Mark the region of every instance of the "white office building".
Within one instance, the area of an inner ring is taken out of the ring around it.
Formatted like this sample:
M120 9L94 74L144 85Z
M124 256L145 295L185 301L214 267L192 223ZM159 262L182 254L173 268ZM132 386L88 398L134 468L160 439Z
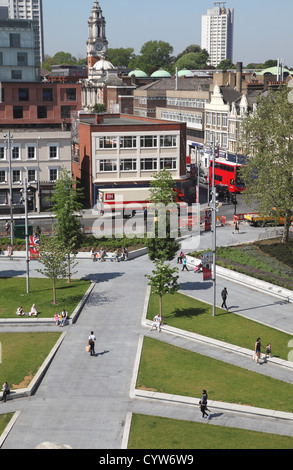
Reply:
M233 40L234 18L234 9L229 9L225 7L226 2L215 2L213 8L208 10L206 15L202 15L202 21L201 44L202 49L206 49L208 51L210 58L210 65L215 66L216 67L222 60L229 59L233 62Z
M0 9L4 14L6 7L8 10L8 18L13 19L18 19L31 20L38 21L39 25L39 35L40 49L41 61L44 62L44 42L43 21L42 0L0 0Z

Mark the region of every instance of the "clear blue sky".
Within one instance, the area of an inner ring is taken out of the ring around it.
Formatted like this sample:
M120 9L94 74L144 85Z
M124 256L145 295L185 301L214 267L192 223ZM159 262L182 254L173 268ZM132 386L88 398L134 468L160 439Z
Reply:
M178 54L191 44L201 44L201 15L206 13L207 9L213 6L213 0L149 0L145 1L133 0L99 0L100 5L107 23L106 31L109 47L133 47L138 54L142 45L149 40L162 40L170 43L174 49L174 54ZM241 61L246 65L250 62L263 62L268 59L284 58L287 65L293 68L293 38L292 33L293 11L293 0L227 0L226 6L235 9L234 47L234 63ZM86 43L88 35L88 28L87 23L94 1L90 0L43 0L43 8L45 35L45 53L52 55L61 50L71 53L75 56L86 57Z

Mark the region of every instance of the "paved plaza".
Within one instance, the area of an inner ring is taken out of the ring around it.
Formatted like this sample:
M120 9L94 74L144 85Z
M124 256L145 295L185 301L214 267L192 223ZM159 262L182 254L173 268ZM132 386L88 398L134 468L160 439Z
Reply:
M185 335L163 330L161 334L152 333L144 320L144 314L148 289L146 275L152 272L153 266L146 255L130 261L117 263L94 263L90 260L79 260L77 277L91 279L95 285L76 323L65 327L66 335L39 387L34 395L9 401L1 406L0 412L17 411L17 419L2 445L2 449L33 449L43 442L55 442L68 445L75 449L120 449L126 447L130 419L133 412L200 422L200 413L197 405L171 400L136 396L133 389L139 358L139 346L144 336L152 336L168 343L288 382L293 384L293 368L271 363L259 367L252 361L251 356L227 350L219 345L207 344ZM218 306L222 287L227 286L229 294L229 305L232 311L252 319L280 329L293 335L292 303L286 303L275 297L217 277ZM293 437L293 416L276 417L244 412L235 408L214 411L214 419L210 420L210 425L234 427L275 433ZM193 272L180 272L181 292L207 302L212 303L212 282L203 283L199 276ZM25 275L25 260L20 259L12 261L0 259L0 271L6 275ZM95 356L91 357L84 349L91 329L97 337ZM243 234L237 234L238 240L247 241L258 236L258 232L248 227ZM219 244L231 243L231 228L224 228L219 234ZM29 330L26 326L13 327L1 324L0 332ZM47 326L34 326L34 331L56 331L56 325ZM201 248L208 247L210 240L206 233L201 240ZM40 276L35 270L35 265L31 262L31 276ZM183 244L187 252L190 241L186 240Z

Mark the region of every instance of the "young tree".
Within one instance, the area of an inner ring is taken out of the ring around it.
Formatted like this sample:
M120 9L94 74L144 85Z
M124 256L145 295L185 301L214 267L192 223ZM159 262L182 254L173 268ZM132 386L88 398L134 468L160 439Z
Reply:
M175 214L176 222L176 230L178 227L178 218L176 200L175 184L169 172L165 169L155 175L150 187L150 197L151 207L155 215L154 237L150 238L147 238L146 245L149 257L152 261L156 260L167 261L171 261L175 256L180 247L180 246L172 233L170 219L170 210Z
M63 250L67 253L68 273L68 283L71 279L71 268L74 262L74 254L76 254L81 244L83 237L80 219L82 206L80 199L82 196L82 191L78 188L75 187L75 182L68 171L62 169L59 178L56 182L52 199L53 206L52 211L56 216L56 236L59 242L63 244Z
M154 263L156 267L152 272L152 275L145 275L149 280L149 284L152 288L153 293L159 295L159 300L160 316L162 316L163 311L162 302L163 296L167 294L173 294L179 290L180 286L177 281L179 277L177 268L171 268L169 264L165 264L161 261L155 261Z
M246 184L245 196L247 201L254 199L258 200L260 211L266 215L274 215L278 214L285 217L286 221L283 234L282 243L288 241L293 209L293 104L289 97L289 92L287 84L275 92L270 93L259 100L256 111L243 120L242 131L242 146L249 159L242 172L242 176Z
M56 281L61 278L65 278L66 276L67 265L66 254L64 251L64 246L60 242L56 236L49 237L41 236L40 241L39 257L38 261L45 266L41 269L36 270L52 281L53 285L53 303L56 304Z

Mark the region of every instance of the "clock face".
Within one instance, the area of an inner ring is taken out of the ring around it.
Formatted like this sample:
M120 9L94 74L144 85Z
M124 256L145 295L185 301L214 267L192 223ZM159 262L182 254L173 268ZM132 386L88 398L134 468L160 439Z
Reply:
M101 51L103 48L103 44L99 42L100 43L97 43L95 47L97 51Z

